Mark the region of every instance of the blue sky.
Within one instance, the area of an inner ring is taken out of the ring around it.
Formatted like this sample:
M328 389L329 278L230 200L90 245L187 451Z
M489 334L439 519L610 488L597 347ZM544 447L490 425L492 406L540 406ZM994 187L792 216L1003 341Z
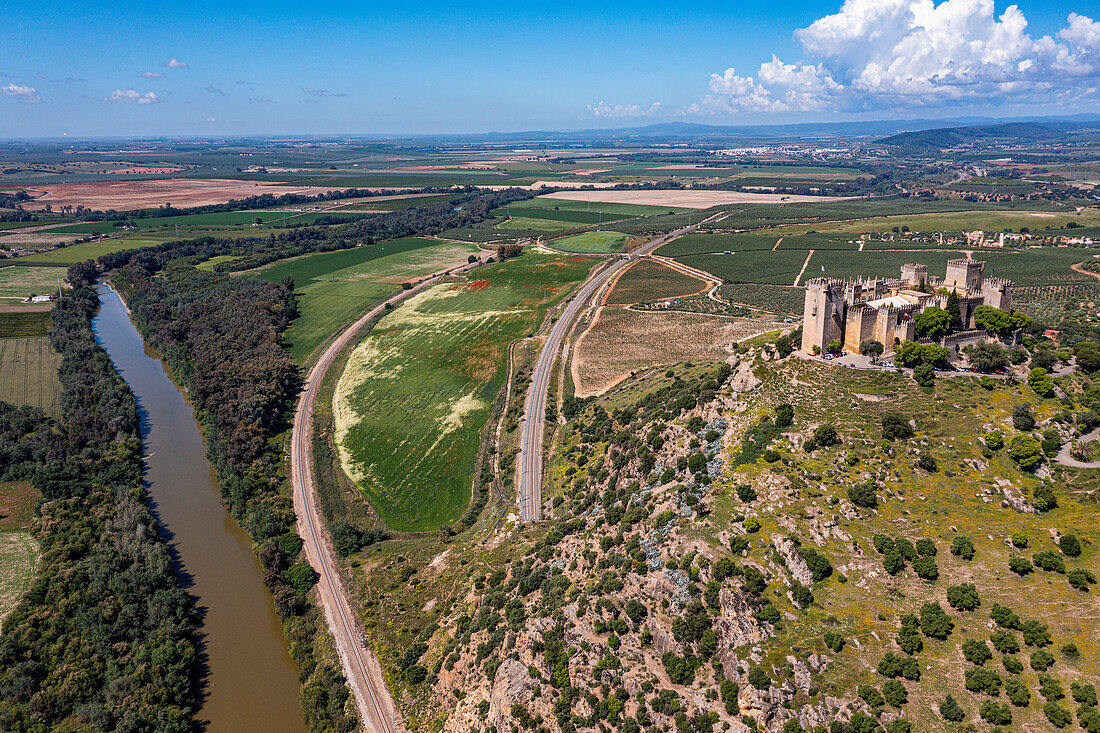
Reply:
M1098 111L1096 89L1100 75L1100 26L1095 1L1022 2L1019 16L1004 17L1009 4L980 0L856 0L817 3L777 1L769 2L630 2L349 4L150 2L8 4L0 42L0 137L75 135L409 133L599 127L692 119L716 124L966 114ZM942 43L931 60L914 49ZM1016 49L1010 59L999 53L1007 44ZM965 65L969 77L948 79Z

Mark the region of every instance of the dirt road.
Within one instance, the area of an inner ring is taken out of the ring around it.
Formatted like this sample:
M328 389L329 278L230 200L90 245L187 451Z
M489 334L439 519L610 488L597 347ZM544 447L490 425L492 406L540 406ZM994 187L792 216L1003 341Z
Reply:
M308 559L320 576L317 587L327 624L334 638L345 676L353 693L364 730L381 733L396 733L405 730L384 680L378 658L367 645L343 587L334 551L317 502L313 476L312 447L312 417L316 406L319 387L328 369L340 353L356 339L367 324L384 313L387 305L394 305L435 284L445 275L469 271L481 263L477 262L437 274L408 290L404 290L375 307L336 337L309 371L300 396L293 424L290 457L290 471L298 530L303 540Z
M542 514L541 489L546 402L554 362L561 350L562 340L570 325L596 292L614 275L630 264L635 258L647 255L663 245L718 217L725 216L724 212L702 221L666 234L642 246L629 255L613 261L610 265L590 276L570 298L548 334L535 362L524 406L522 431L517 467L517 501L522 522L540 521Z

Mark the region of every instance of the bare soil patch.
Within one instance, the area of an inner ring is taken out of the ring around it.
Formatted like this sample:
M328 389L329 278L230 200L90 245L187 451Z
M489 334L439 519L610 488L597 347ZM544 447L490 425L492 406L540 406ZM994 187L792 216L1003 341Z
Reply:
M769 324L761 320L727 318L680 312L640 312L617 306L605 306L600 308L591 326L578 338L571 366L571 373L578 398L601 394L629 376L631 372L659 365L691 360L724 360L733 354L732 346L737 341L768 330Z
M266 193L277 195L292 193L315 195L336 189L325 187L279 185L278 181L243 181L227 179L172 179L130 181L107 181L67 183L28 188L28 193L36 198L23 206L29 210L42 210L46 204L84 206L97 210L129 210L162 206L167 203L180 207L216 204Z
M563 191L549 194L545 197L566 200L679 207L701 209L728 204L791 203L800 203L847 200L852 197L831 197L770 193L755 193L728 191L694 190L616 190L614 191ZM568 185L563 183L553 185Z

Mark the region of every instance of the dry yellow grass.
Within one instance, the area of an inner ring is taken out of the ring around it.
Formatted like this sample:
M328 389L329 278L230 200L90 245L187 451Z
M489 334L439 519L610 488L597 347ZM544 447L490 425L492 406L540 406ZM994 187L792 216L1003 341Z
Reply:
M734 343L775 327L765 321L722 317L680 312L640 312L617 306L607 306L600 309L592 325L578 339L571 365L571 374L578 398L601 394L637 370L688 360L721 360L730 357Z

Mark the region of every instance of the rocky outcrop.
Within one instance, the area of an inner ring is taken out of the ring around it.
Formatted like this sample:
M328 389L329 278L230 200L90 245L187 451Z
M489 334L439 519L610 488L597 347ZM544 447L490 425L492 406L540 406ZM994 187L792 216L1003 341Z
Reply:
M783 559L789 572L794 579L806 586L811 586L813 581L812 573L806 562L798 552L797 547L789 538L780 535L773 538L772 545Z
M520 662L507 658L500 666L496 674L489 700L490 704L488 719L499 729L507 729L511 719L510 714L511 706L516 702L526 702L530 697L532 690L532 680L526 667Z

